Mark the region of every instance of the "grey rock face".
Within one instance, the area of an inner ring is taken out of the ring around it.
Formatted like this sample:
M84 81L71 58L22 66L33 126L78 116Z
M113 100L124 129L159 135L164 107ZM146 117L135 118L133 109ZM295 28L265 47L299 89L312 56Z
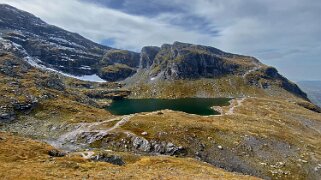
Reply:
M117 81L126 79L126 78L131 76L136 73L136 71L139 65L139 53L123 50L111 50L107 52L99 63L100 68L98 72L100 77L109 81Z
M152 52L149 47L143 48L141 55L141 68L150 68L150 74L152 77L158 75L159 73L163 73L162 76L165 79L192 79L204 77L206 78L219 77L224 75L236 73L241 73L238 65L225 60L223 57L237 56L238 55L229 54L214 48L205 46L201 46L177 42L172 45L168 44L161 45L163 46L159 49L155 49L154 48Z
M106 67L100 69L98 74L99 74L100 77L108 81L113 81L111 82L123 80L131 76L136 73L136 69L134 68L132 68L126 65L118 64L114 64L116 65L109 65Z
M156 55L157 55L160 50L160 48L158 47L150 46L146 46L148 47L143 47L140 54L140 68L150 68L150 67L153 63Z
M103 65L107 65L120 64L124 64L128 66L133 68L137 68L139 65L139 53L137 53L125 50L109 50L104 56L101 61L100 64Z

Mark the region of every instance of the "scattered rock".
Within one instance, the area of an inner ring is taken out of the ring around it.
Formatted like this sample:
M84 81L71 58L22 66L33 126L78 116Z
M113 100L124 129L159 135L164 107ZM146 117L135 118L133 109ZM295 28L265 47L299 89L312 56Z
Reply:
M149 133L145 132L140 133L144 136L145 136Z
M219 145L218 148L221 150L223 150L223 147Z
M57 150L58 149L51 149L53 150L49 150L48 153L50 156L55 157L63 157L67 154L65 152Z

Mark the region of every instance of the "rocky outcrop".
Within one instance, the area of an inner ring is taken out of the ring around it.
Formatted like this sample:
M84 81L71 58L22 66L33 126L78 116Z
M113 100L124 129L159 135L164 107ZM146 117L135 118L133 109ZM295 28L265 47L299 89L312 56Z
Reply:
M135 150L143 152L154 153L158 154L173 155L180 155L185 154L185 150L183 147L179 146L179 147L170 142L166 142L164 141L160 142L155 140L151 140L149 141L141 137L135 136L130 140L132 140L132 144L134 149Z
M130 94L130 91L126 90L88 90L83 93L86 95L90 98L99 99L122 99L126 97Z
M278 73L278 72L274 67L270 67L266 66L261 68L256 71L251 72L247 77L246 75L246 79L250 85L260 87L258 88L268 89L272 86L276 86L281 88L293 94L306 100L308 100L307 95L307 94L300 89L297 85Z
M125 50L109 50L103 57L101 61L100 60L100 65L109 65L120 64L124 64L128 66L128 67L137 68L139 65L139 53L137 53Z
M139 65L139 53L132 52L124 50L111 50L107 52L99 63L99 71L98 69L99 76L108 81L118 81L126 79L126 78L131 76L136 73L136 71Z
M14 110L21 111L30 111L38 104L38 100L35 98L31 96L31 97L26 96L27 99L24 101L22 101L14 100L12 104L11 105L13 106Z
M60 91L64 91L65 89L65 85L63 81L59 75L55 74L49 74L49 76L44 79L43 79L37 84L40 86L41 86L52 89Z
M113 155L109 155L105 153L101 153L99 154L92 157L91 156L91 160L96 161L111 163L112 164L121 166L126 164L125 163L121 157L119 156Z
M141 136L138 136L130 132L119 132L99 131L95 132L94 131L90 132L83 132L70 141L73 143L77 143L86 144L91 147L98 148L106 148L119 150L124 151L131 151L141 153L156 154L160 154L174 156L182 156L186 155L187 151L183 146L178 146L171 142L167 141L160 141L156 139L147 139Z
M14 111L10 110L6 110L5 108L1 108L0 111L0 122L8 122L14 120L16 117L16 115Z
M134 68L132 68L124 64L120 64L116 63L118 64L109 65L100 69L99 70L98 72L99 76L108 81L112 81L113 82L123 80L131 76L136 73L136 69Z
M27 96L19 96L15 98L6 99L8 98L2 99L2 100L4 104L0 107L0 121L4 122L8 122L16 119L18 113L22 113L27 114L31 112L38 104L38 99L32 96L31 96L25 95Z

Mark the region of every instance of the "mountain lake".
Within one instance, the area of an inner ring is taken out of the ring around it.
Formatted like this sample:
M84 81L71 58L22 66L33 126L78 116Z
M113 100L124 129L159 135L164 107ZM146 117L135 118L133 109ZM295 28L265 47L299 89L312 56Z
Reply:
M111 105L106 109L115 115L125 115L143 112L149 112L167 109L185 112L191 114L204 115L202 116L212 115L216 115L221 114L210 107L217 106L225 106L229 105L229 98L181 98L179 99L130 99L116 100L111 103Z

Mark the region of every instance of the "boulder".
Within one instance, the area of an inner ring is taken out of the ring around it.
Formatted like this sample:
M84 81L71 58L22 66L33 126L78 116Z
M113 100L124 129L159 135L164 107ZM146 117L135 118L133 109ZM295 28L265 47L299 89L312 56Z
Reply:
M99 154L92 157L91 160L96 161L111 163L112 164L121 166L126 164L125 163L121 157L119 156L113 155L109 155L105 153L101 153L103 154Z
M16 115L13 111L9 111L11 112L0 112L0 122L3 121L11 121L15 119Z
M149 142L149 141L146 140L146 139L139 137L133 137L132 143L134 148L140 151L146 152L150 152L151 146Z
M65 152L55 149L51 149L53 150L49 150L48 153L50 156L55 157L63 157L67 154Z

